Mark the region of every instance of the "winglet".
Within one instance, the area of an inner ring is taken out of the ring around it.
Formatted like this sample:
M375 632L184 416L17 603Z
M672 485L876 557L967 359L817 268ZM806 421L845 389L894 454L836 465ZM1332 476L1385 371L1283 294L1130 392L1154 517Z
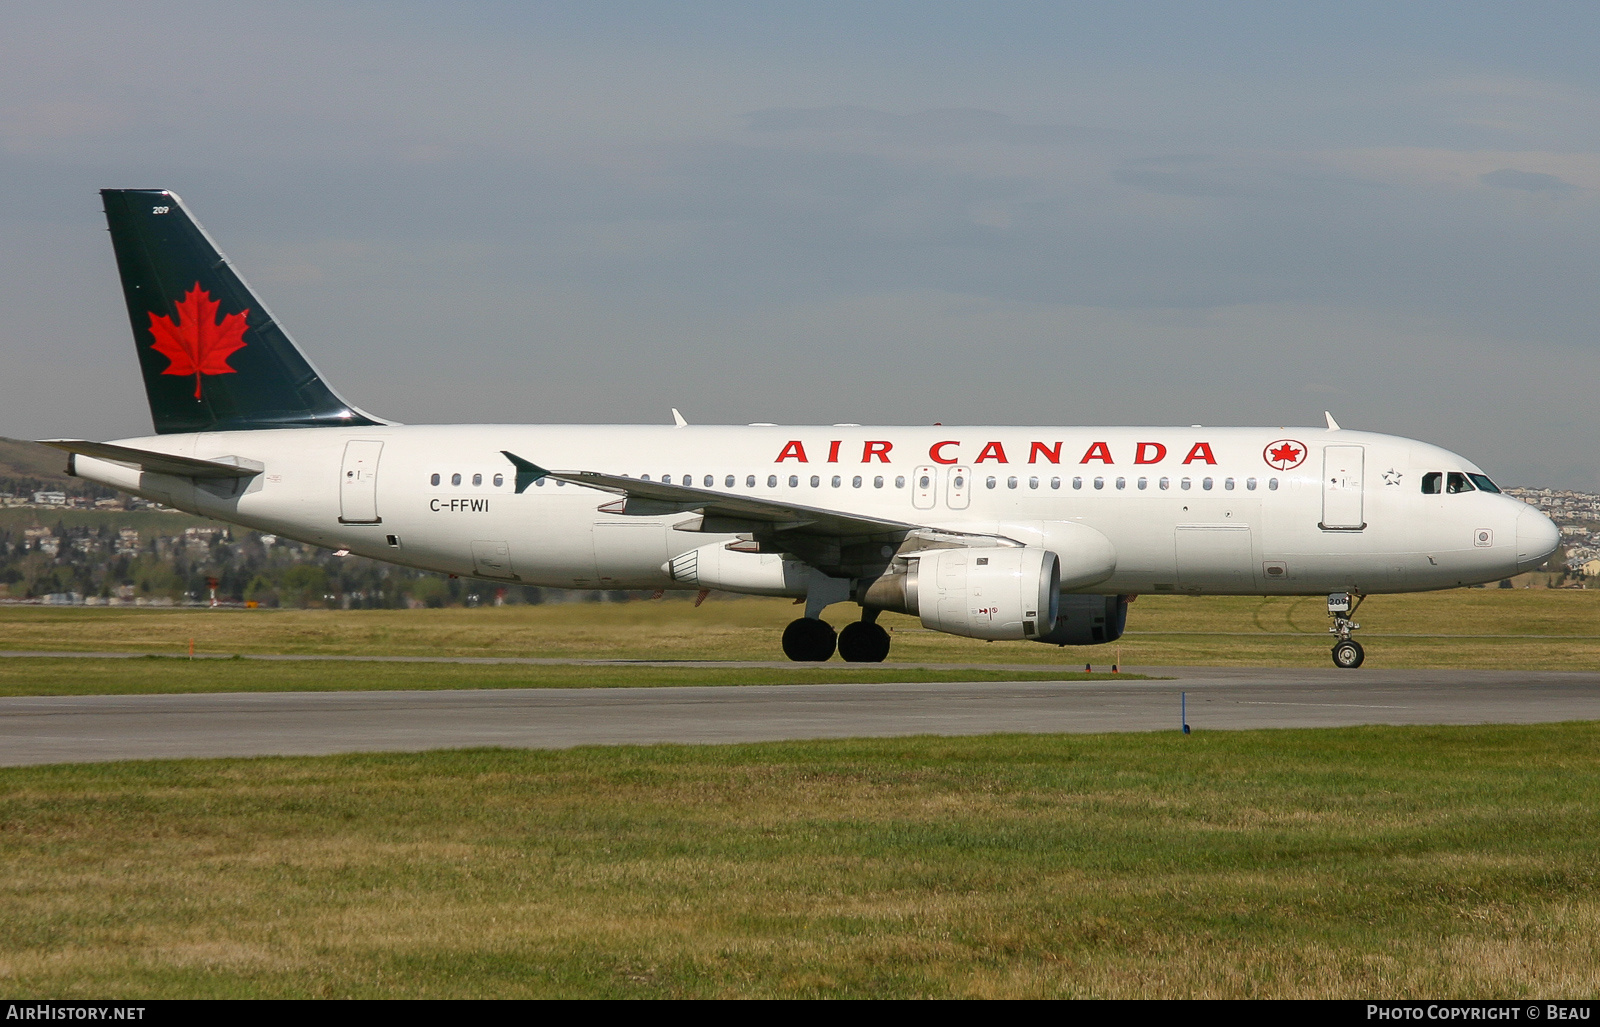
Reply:
M1327 425L1327 430L1332 431L1337 431L1342 430L1330 412L1324 411Z
M513 464L516 470L515 485L515 494L522 494L528 487L546 476L548 471L534 464L507 451L502 451L503 455Z
M673 416L676 427L684 427L689 424L681 414L677 408L672 408L671 412Z

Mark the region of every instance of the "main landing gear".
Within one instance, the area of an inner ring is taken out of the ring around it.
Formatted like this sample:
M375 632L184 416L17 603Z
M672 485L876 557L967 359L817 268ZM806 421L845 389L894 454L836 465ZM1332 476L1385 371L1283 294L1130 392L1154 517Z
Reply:
M820 618L804 617L792 621L784 631L782 645L785 655L795 662L820 662L830 659L836 650L843 660L855 663L879 663L887 657L891 644L888 632L875 622L878 609L864 609L862 619L848 625L836 635L834 629Z
M1353 603L1350 593L1333 593L1328 596L1327 604L1328 614L1335 621L1328 631L1336 635L1336 641L1332 649L1332 659L1336 666L1347 669L1359 668L1364 661L1364 648L1351 638L1352 631L1361 627L1351 619L1365 596L1355 596Z

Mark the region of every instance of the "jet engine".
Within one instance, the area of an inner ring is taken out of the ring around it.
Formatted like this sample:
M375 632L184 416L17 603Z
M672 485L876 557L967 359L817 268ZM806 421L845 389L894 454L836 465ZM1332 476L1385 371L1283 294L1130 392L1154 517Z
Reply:
M1114 641L1123 633L1131 597L1124 595L1100 595L1070 594L1061 597L1058 616L1053 630L1035 637L1035 641L1061 646L1070 645L1091 645Z
M1052 631L1056 622L1060 575L1058 557L1051 551L1032 547L934 548L907 554L905 572L887 574L871 584L862 598L865 604L918 616L925 627L947 633L989 640L1018 640L1034 638Z
M674 580L694 587L723 589L748 594L783 596L802 596L806 594L809 570L804 563L775 554L762 554L727 550L725 543L718 542L699 547L675 557L662 567Z

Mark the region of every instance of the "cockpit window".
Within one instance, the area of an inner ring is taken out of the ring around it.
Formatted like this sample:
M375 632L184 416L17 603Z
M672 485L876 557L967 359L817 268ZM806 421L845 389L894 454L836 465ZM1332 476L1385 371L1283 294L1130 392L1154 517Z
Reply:
M1428 472L1421 478L1421 491L1425 494L1441 494L1443 477L1442 472Z
M1462 472L1448 472L1446 489L1447 493L1454 494L1474 491L1475 487Z
M1468 477L1480 490L1492 493L1500 493L1501 490L1487 476L1482 474L1469 472Z

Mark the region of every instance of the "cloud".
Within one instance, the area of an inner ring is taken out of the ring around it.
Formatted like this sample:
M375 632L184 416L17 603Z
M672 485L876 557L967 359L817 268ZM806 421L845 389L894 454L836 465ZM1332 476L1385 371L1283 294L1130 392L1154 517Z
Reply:
M1017 123L999 112L970 108L933 109L904 114L895 114L860 106L833 106L817 108L783 107L753 111L746 115L748 130L760 133L810 133L823 136L866 136L927 145L997 142L1014 145L1060 146L1077 143L1114 141L1126 135L1119 131L1070 125Z
M1508 168L1504 168L1478 176L1481 182L1494 187L1534 192L1563 192L1579 188L1555 175L1524 171Z

